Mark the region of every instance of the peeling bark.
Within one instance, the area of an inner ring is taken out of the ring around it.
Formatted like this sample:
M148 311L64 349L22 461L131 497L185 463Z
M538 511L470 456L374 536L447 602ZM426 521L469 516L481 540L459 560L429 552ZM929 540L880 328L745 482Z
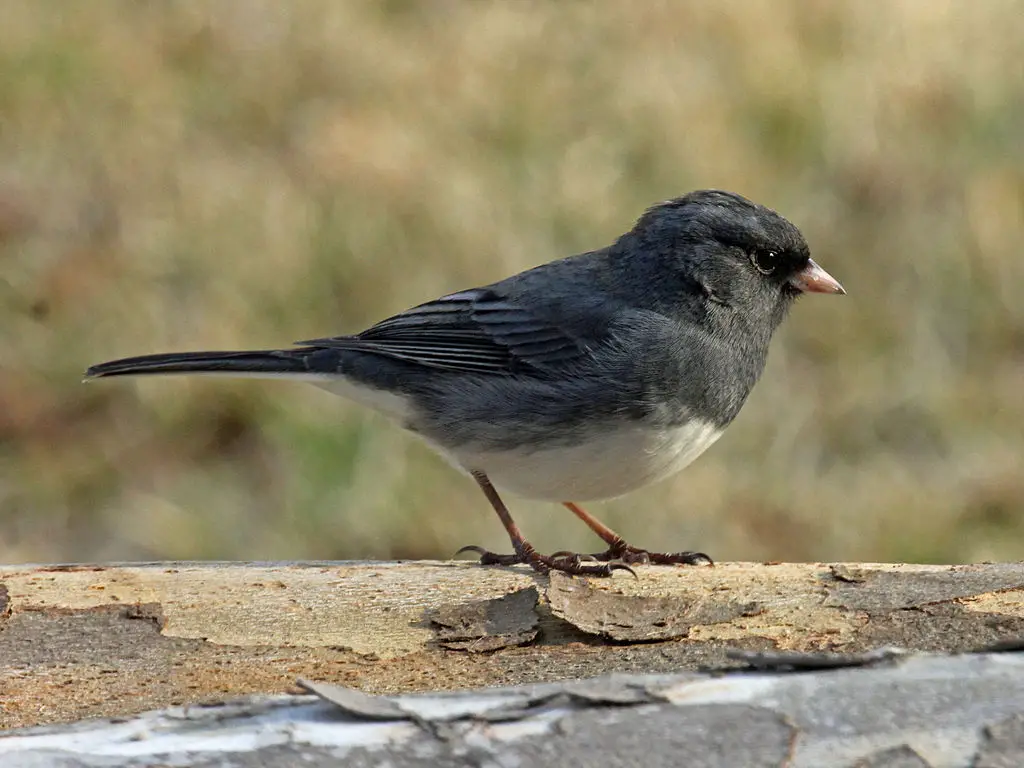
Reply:
M301 682L314 696L250 697L212 706L175 708L122 719L0 732L0 763L7 768L37 768L41 765L82 768L136 768L176 765L272 768L387 765L401 768L496 765L536 768L558 765L597 768L620 766L711 768L1002 768L1024 765L1024 658L1018 653L961 654L872 654L839 662L838 657L776 652L745 657L758 671L732 670L666 675L614 675L588 680L477 690L382 697L327 683Z
M957 652L1024 638L1024 567L1015 563L956 566L777 564L720 564L712 568L639 568L639 579L621 575L607 580L539 576L521 568L483 568L470 563L420 562L413 563L153 564L0 568L0 728L136 713L175 704L210 701L243 694L295 692L295 678L304 677L373 693L397 693L588 678L613 672L664 673L740 664L727 658L728 650L862 653L885 645L925 651Z

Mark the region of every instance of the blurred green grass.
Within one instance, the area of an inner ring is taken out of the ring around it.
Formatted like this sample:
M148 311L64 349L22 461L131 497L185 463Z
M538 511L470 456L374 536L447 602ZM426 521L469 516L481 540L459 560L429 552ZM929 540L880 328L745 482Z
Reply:
M507 549L500 526L474 485L381 418L305 385L203 379L79 384L86 365L119 356L176 349L282 346L296 339L354 331L414 303L612 240L650 203L701 187L730 188L778 209L802 227L818 260L845 283L847 298L802 300L776 338L767 372L734 427L708 454L674 480L594 509L634 543L705 550L720 558L960 561L1024 558L1024 38L1017 3L943 4L906 0L885 4L752 0L743 4L408 2L6 2L0 43L0 562L154 558L346 558L445 557L466 542ZM508 499L522 526L541 549L594 548L589 533L559 506Z

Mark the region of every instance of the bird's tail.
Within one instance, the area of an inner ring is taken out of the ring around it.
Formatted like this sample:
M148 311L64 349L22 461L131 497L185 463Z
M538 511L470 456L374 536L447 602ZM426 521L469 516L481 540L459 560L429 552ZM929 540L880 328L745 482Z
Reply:
M106 377L166 374L211 374L263 376L316 373L315 366L310 365L310 350L301 348L293 350L221 351L188 352L155 354L126 358L102 363L88 368L85 375L86 379Z

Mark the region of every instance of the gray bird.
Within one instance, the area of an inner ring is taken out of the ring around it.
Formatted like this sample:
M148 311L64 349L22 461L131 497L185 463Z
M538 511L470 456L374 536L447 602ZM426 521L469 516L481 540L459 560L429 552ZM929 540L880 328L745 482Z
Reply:
M708 448L736 416L764 368L770 340L794 299L804 292L846 293L840 284L813 261L801 232L780 214L733 193L705 189L653 206L623 235L606 248L553 261L492 284L446 295L384 320L358 334L309 340L284 350L163 353L117 360L88 368L86 378L158 374L221 374L305 379L383 413L419 436L477 481L509 534L514 553L502 556L471 545L484 564L526 563L536 570L603 576L637 563L700 564L711 560L700 552L654 553L632 546L574 502L619 496L676 473ZM608 544L598 555L539 554L520 532L495 487L526 497L561 502Z

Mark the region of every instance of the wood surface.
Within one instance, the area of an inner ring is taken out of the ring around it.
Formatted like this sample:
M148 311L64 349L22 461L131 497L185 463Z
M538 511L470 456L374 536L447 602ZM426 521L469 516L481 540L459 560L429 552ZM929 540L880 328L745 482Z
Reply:
M1024 566L1015 563L953 566L724 563L711 567L641 567L637 579L622 573L606 580L540 576L524 568L487 568L463 562L166 563L0 567L0 728L129 715L190 702L222 701L241 694L297 692L297 677L385 694L589 678L613 672L670 673L736 664L725 657L729 650L857 653L886 646L949 653L975 649L1024 638Z
M641 765L647 768L1019 768L1024 761L1024 655L1011 652L950 655L882 652L853 656L747 652L743 659L756 669L661 675L618 674L578 681L383 697L327 683L303 683L311 695L250 696L215 705L173 707L128 718L102 719L0 732L0 765L9 768L164 768L171 765L210 768L333 768L337 766L407 768L514 766L521 768L618 768Z

